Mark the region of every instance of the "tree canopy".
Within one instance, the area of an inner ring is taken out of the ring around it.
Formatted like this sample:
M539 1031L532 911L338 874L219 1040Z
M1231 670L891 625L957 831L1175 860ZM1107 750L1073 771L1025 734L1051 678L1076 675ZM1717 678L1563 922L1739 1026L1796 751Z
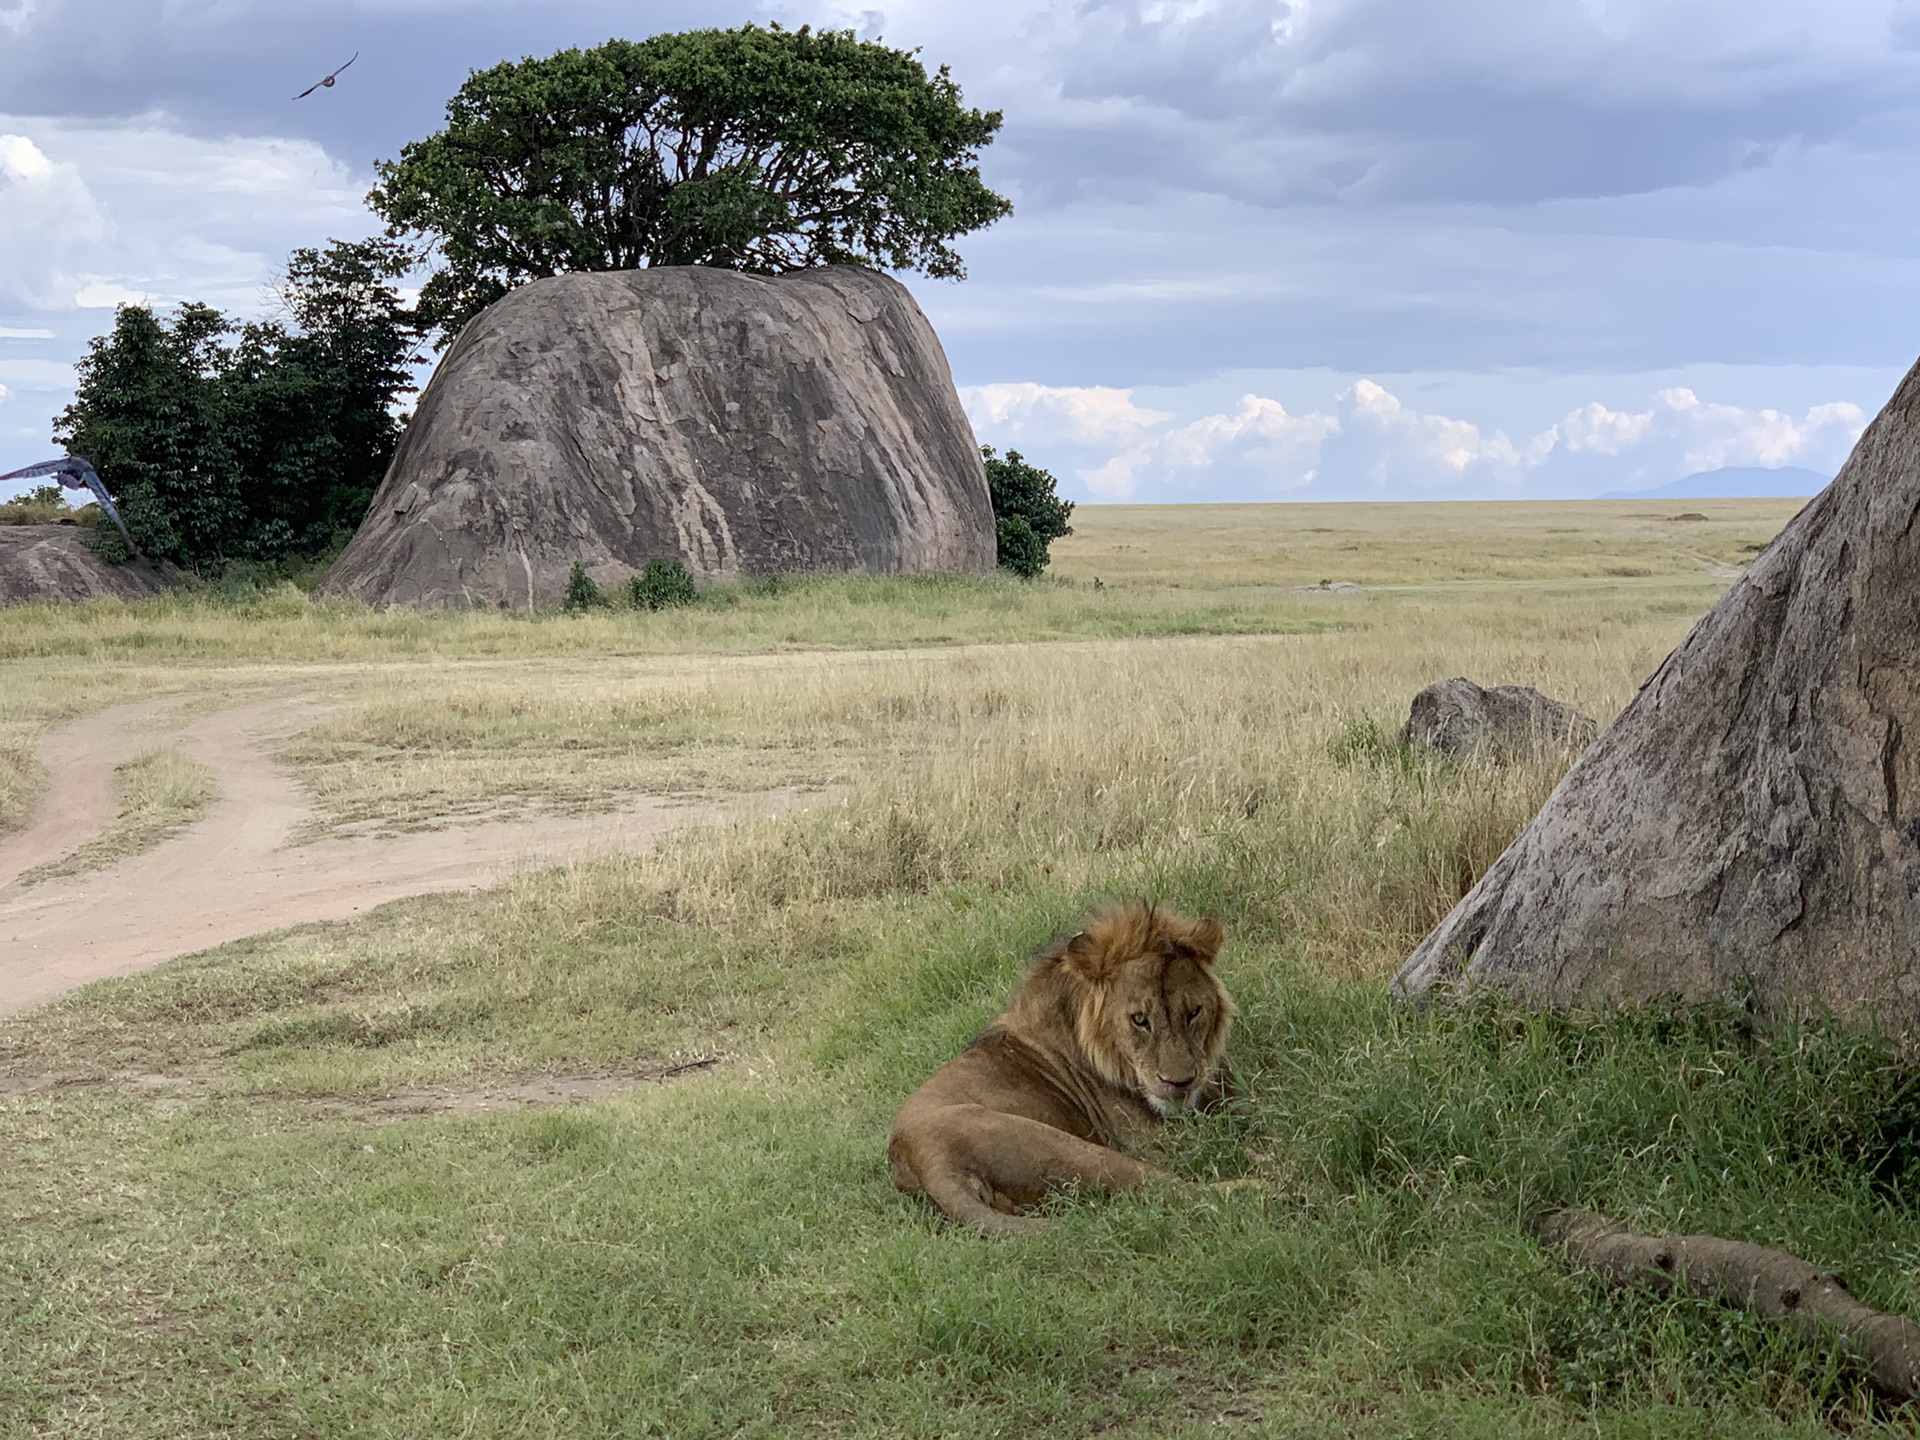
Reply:
M236 324L213 307L189 302L167 317L137 305L120 308L111 334L94 339L80 364L76 399L55 422L54 439L94 463L143 553L207 573L232 560L274 561L321 554L359 523L398 441L401 425L394 402L411 388L410 365L419 336L392 283L411 263L405 246L383 240L296 251L289 261L283 295L290 323ZM98 543L109 549L119 539L102 530Z
M976 158L1001 125L1001 113L967 109L945 66L930 75L914 55L840 31L748 26L660 35L501 64L472 74L447 106L447 127L383 163L368 203L389 222L389 235L424 244L440 266L424 287L420 313L448 335L519 283L562 272L696 264L772 273L824 264L858 263L956 278L965 272L949 241L1008 214L1012 206L981 181Z
M1055 476L1027 462L1019 451L1009 450L1003 459L989 445L981 448L996 524L997 558L1000 567L1030 580L1048 565L1051 541L1073 533L1068 521L1075 505L1057 498Z

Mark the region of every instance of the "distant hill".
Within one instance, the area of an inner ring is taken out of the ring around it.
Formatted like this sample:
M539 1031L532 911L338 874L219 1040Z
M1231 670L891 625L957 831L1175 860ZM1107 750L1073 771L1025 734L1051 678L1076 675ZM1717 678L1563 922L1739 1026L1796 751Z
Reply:
M1698 472L1664 486L1645 490L1608 492L1599 497L1605 499L1653 498L1666 499L1742 497L1810 497L1825 488L1831 478L1807 467L1724 467L1714 470Z

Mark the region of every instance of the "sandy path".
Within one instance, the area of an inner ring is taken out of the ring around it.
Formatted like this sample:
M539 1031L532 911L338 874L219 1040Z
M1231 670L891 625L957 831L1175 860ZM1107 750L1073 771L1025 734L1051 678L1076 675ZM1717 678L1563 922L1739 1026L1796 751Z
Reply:
M523 865L552 864L614 850L637 848L676 828L777 811L807 797L784 791L691 804L644 799L609 813L493 821L392 837L331 838L291 848L287 839L310 814L310 803L267 753L322 713L299 699L277 698L215 713L188 724L182 735L185 750L214 772L218 797L196 825L153 850L97 871L22 887L18 876L34 866L69 853L111 826L117 815L111 770L157 737L144 723L178 697L126 706L88 717L49 736L41 748L50 784L30 828L0 846L0 1013L21 1010L95 979L142 970L181 954L292 924L344 917L406 895L484 887Z
M32 866L69 854L113 825L118 813L113 782L113 769L162 737L143 726L167 707L182 703L182 697L172 696L114 708L88 716L65 727L42 745L42 759L49 772L49 782L30 828L9 839L0 839L0 892Z

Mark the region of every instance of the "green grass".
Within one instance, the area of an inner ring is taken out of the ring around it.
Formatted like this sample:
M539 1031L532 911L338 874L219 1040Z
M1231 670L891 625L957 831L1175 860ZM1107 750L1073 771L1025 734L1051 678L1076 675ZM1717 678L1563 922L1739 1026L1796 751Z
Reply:
M198 1056L209 1088L183 1106L82 1085L5 1101L12 1164L0 1195L10 1238L0 1268L0 1407L36 1434L579 1435L1181 1433L1812 1434L1875 1422L1858 1374L1715 1306L1610 1290L1535 1249L1523 1226L1536 1207L1586 1203L1649 1226L1704 1228L1789 1247L1838 1270L1870 1304L1918 1309L1909 1074L1885 1044L1816 1024L1759 1034L1733 1006L1570 1019L1484 1009L1413 1015L1370 986L1303 973L1278 936L1244 933L1228 965L1244 1014L1232 1051L1248 1097L1236 1114L1177 1127L1165 1158L1194 1179L1252 1174L1264 1190L1059 1203L1047 1236L989 1243L952 1229L887 1184L879 1144L894 1100L992 1010L1024 946L1079 897L958 891L884 903L774 964L739 964L628 897L578 925L567 948L519 961L521 1008L451 1001L496 985L478 962L528 924L518 905L434 902L101 988L50 1013L41 1061L90 1053L123 1070ZM311 1103L326 1094L593 1052L604 1059L656 1051L672 1034L731 1048L717 1072L589 1108L397 1123ZM377 974L385 956L423 967L450 926L466 928L437 973ZM431 1023L366 1024L400 990ZM802 1017L825 985L840 997L826 1026Z
M532 655L764 652L799 646L862 649L1128 636L1313 632L1351 622L1287 587L1171 589L1165 586L1093 588L1058 578L1027 582L1002 575L893 578L811 574L709 588L694 605L657 611L415 613L311 601L293 584L234 597L210 590L172 593L144 601L0 608L0 660L34 659L220 661L448 659Z

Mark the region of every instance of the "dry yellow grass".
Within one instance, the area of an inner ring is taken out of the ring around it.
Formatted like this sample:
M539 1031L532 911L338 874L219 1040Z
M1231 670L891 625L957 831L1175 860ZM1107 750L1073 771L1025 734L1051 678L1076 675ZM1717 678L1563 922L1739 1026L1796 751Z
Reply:
M0 611L0 648L10 683L0 691L0 833L22 824L37 783L33 739L51 722L119 698L297 680L342 702L341 714L287 752L315 793L323 823L400 827L523 805L596 806L631 792L707 791L784 784L876 784L1002 741L1011 726L1044 735L1058 772L1088 774L1110 765L1187 765L1199 793L1273 763L1302 734L1366 715L1387 726L1413 689L1444 673L1535 684L1605 718L1726 583L1710 569L1754 554L1793 510L1793 502L1714 502L1655 508L1628 502L1578 504L1084 507L1045 581L887 582L837 576L735 591L690 610L647 616L388 615L310 604L289 589L237 608L191 599ZM1177 741L1186 732L1238 736L1251 704L1267 721L1244 751ZM1325 579L1371 586L1358 596L1298 591ZM1076 759L1070 738L1084 731L1108 749ZM1156 694L1177 697L1185 722L1167 725ZM1142 726L1171 738L1144 743Z
M1489 582L1694 578L1749 561L1805 502L1797 500L1728 500L1255 505L1251 504L1082 507L1074 516L1075 534L1055 544L1053 572L1072 581L1205 587L1349 581L1365 585L1453 585Z

